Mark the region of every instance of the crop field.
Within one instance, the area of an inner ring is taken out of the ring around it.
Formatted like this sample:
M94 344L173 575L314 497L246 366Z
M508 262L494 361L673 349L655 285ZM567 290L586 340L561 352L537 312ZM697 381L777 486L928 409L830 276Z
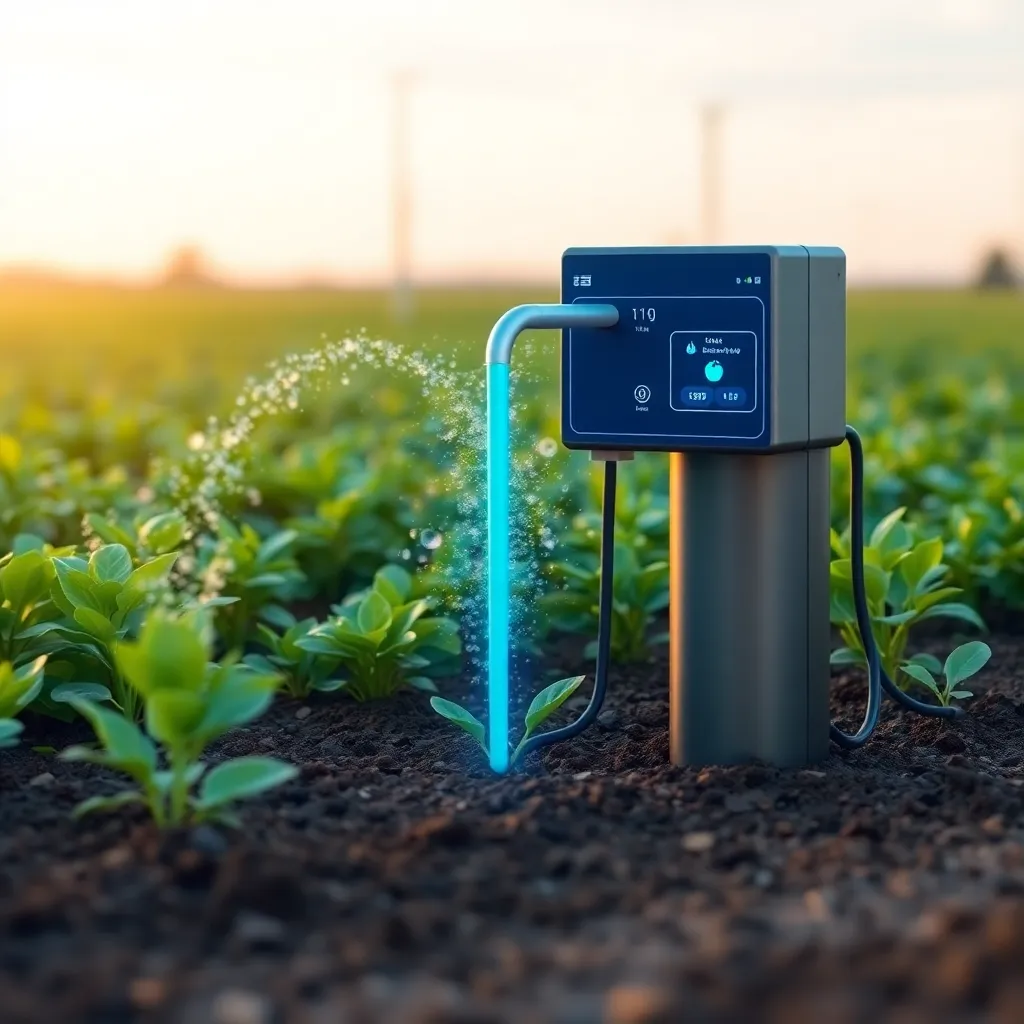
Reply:
M917 719L892 709L863 750L834 752L820 770L669 767L667 743L668 459L645 453L620 470L609 699L598 725L582 738L525 758L507 778L492 777L478 743L482 710L483 345L494 320L513 304L557 298L543 289L423 290L408 320L395 319L387 292L144 289L0 281L0 937L0 1002L16 1021L611 1021L741 1020L755 1002L776 1020L860 1021L902 1007L901 1020L1024 1020L1014 969L1024 954L1024 633L1024 293L853 291L848 298L848 417L865 439L868 603L884 665L900 688L925 701L966 709L960 721ZM533 700L529 729L579 712L592 675L599 586L600 478L584 453L566 453L559 440L557 337L550 331L520 341L514 362L516 723ZM850 589L848 456L832 456L833 715L849 727L863 715L863 663Z

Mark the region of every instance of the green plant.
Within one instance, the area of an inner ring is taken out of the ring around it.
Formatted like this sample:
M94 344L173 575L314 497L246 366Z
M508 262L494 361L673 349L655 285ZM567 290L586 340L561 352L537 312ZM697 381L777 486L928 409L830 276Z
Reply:
M906 509L899 508L884 518L875 528L864 551L865 592L874 635L883 669L901 686L901 674L917 679L907 666L920 665L930 672L939 670L937 659L924 653L906 657L911 628L923 622L938 618L950 618L984 629L984 622L970 606L950 599L962 593L960 588L945 585L949 569L943 562L944 545L941 538L916 540L913 530L902 521ZM831 621L838 629L845 645L831 654L831 664L867 666L856 618L848 537L832 532L832 547L838 557L830 564L830 603Z
M294 620L280 635L262 623L257 626L261 642L268 650L268 655L250 654L245 657L245 662L258 670L281 674L284 679L284 687L293 697L303 699L313 691L326 692L335 691L344 685L341 680L332 677L339 664L338 658L311 652L302 648L298 642L308 637L318 624L314 617L299 621Z
M371 588L352 595L341 604L334 607L335 617L294 641L297 647L312 654L336 660L342 674L341 687L359 701L388 697L405 685L431 692L437 692L432 677L453 668L453 659L462 652L457 623L448 617L426 615L434 603L428 598L409 600L413 584L411 576L398 566L386 566L377 572Z
M991 657L991 649L981 641L973 641L959 646L950 653L941 669L943 679L941 685L935 678L930 668L920 661L903 665L904 671L933 694L942 706L949 706L954 699L963 699L973 696L972 692L963 688L961 684L982 669Z
M135 568L128 550L120 543L101 546L86 560L74 555L52 558L54 577L49 585L50 600L61 615L31 625L14 635L17 641L34 641L34 649L43 648L45 653L65 657L77 677L55 687L47 694L50 701L69 703L75 697L112 700L132 722L141 716L141 701L136 691L123 680L115 655L117 648L125 638L136 634L148 606L152 604L154 596L165 589L167 577L177 557L176 552L162 555ZM91 662L106 679L105 685L79 675Z
M159 610L148 617L137 642L121 643L115 651L119 672L144 703L146 734L123 715L81 698L73 698L72 704L93 725L101 749L75 745L62 753L62 759L103 765L129 775L140 787L110 797L96 796L78 805L76 815L138 803L145 804L159 828L174 827L189 821L212 819L236 824L228 808L233 802L281 784L297 775L295 767L268 757L243 757L227 761L208 771L200 756L207 745L218 737L260 716L270 704L279 679L228 659L220 664L209 664L211 639L204 612L193 612L178 618ZM166 767L161 767L159 744Z
M510 756L510 768L516 764L527 742L538 726L553 714L578 688L585 677L581 675L560 680L540 691L533 699L526 713L523 734ZM472 736L486 753L485 727L473 714L454 702L435 696L429 701L434 711Z
M657 613L667 607L669 602L669 565L661 560L642 566L633 547L616 542L611 621L611 655L616 662L636 662L648 657L650 645L667 641L667 634L649 635ZM595 556L589 558L585 552L573 561L553 562L548 567L548 574L560 587L540 595L539 606L547 628L570 633L597 634L601 572ZM586 646L586 657L596 656L596 639Z
M228 649L241 651L253 632L257 620L287 625L288 617L281 605L293 598L305 579L291 552L298 534L291 530L281 530L264 539L247 523L237 527L221 518L216 539L207 537L200 544L200 573L204 586L204 596L234 599L219 610L218 631Z
M17 668L7 661L0 663L0 748L14 746L24 726L14 717L25 708L38 696L43 684L43 672L47 656L43 655L27 665Z

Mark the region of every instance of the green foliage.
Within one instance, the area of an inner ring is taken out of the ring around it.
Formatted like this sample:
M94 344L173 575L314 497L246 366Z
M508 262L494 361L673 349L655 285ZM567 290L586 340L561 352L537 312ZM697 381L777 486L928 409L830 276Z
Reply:
M187 518L177 509L154 515L143 513L136 515L129 526L123 526L109 518L93 513L86 515L84 520L86 529L105 544L123 546L130 554L134 564L138 565L155 557L179 550L191 533Z
M16 669L9 661L0 662L0 748L14 746L23 727L16 719L16 715L25 708L38 696L43 684L43 672L47 656L43 655L28 664Z
M436 693L433 677L454 671L461 646L457 622L445 617L427 615L433 603L429 598L410 599L414 582L405 570L397 566L387 566L377 572L371 589L354 594L333 609L335 616L295 641L297 647L313 655L331 659L337 664L341 677L341 688L359 701L388 697L405 685Z
M656 615L669 604L669 580L668 563L661 561L641 566L634 549L616 543L611 624L611 655L616 662L637 662L648 657L650 644L666 642L667 634L649 635ZM549 577L561 587L543 594L539 600L539 607L550 629L570 633L597 634L601 570L593 559L574 559L551 563L548 567ZM587 657L596 656L596 641L591 641L586 648Z
M282 605L295 598L305 579L292 553L297 536L293 530L280 530L263 539L247 522L236 527L224 518L219 523L217 538L205 538L200 544L200 574L206 595L225 602L218 610L218 631L227 649L241 651L248 640L253 639L258 621L288 626L290 617Z
M613 591L611 623L611 655L617 663L642 661L650 654L650 645L667 641L667 634L650 635L656 616L669 605L668 539L668 510L665 496L637 486L635 476L623 472L617 489ZM600 542L603 516L600 507L603 474L592 473L589 479L589 498L593 508L572 518L572 529L558 535L560 556L546 565L546 577L554 586L539 597L538 606L547 630L595 636L598 628L600 581ZM596 656L596 640L590 641L585 652L588 657Z
M305 640L319 624L314 617L297 622L292 616L291 624L280 634L262 623L257 626L261 643L269 653L247 655L243 660L257 670L280 674L284 680L284 687L294 698L303 699L313 691L330 692L340 689L344 684L339 678L332 678L342 660L337 657L314 653L300 646L300 641Z
M981 641L972 641L956 648L951 652L941 670L943 677L941 684L935 679L929 663L919 659L903 666L904 670L910 677L930 691L942 706L949 706L954 699L963 699L973 696L972 692L962 687L962 683L982 669L991 657L991 649Z
M137 634L147 609L167 592L167 578L178 555L172 551L135 567L127 549L118 543L98 547L87 560L75 555L52 557L53 577L49 585L49 598L57 614L22 628L14 637L15 641L31 642L33 652L47 653L60 661L68 678L47 692L49 704L69 704L76 698L112 701L132 722L141 716L141 704L138 693L124 681L115 654L122 641Z
M62 753L63 759L101 764L129 775L139 787L112 797L95 796L79 805L77 815L142 802L162 829L205 818L233 822L229 805L295 777L296 768L271 758L246 756L223 763L209 771L201 758L203 750L216 738L259 717L268 708L280 679L227 659L221 664L209 663L211 638L204 614L196 612L177 618L159 610L150 615L137 641L120 643L115 654L119 671L144 704L146 733L121 714L80 697L72 698L72 705L93 725L100 749L75 745Z
M527 742L539 726L551 716L579 687L585 677L581 675L563 679L551 684L536 695L529 706L525 718L523 735L511 753L509 766L514 766L518 761ZM485 727L473 714L454 702L436 696L431 698L431 706L437 713L469 734L486 753Z
M904 685L902 678L922 680L908 667L915 664L927 669L931 663L926 655L906 656L911 629L920 623L939 618L952 619L984 630L984 622L969 605L952 599L962 594L960 588L947 585L948 566L943 563L944 546L941 538L917 539L914 531L903 522L905 509L899 508L887 516L874 528L864 552L865 591L874 634L883 668L898 685ZM866 658L857 624L848 536L832 532L832 547L836 556L830 567L831 621L838 629L845 645L832 653L831 664L866 666Z

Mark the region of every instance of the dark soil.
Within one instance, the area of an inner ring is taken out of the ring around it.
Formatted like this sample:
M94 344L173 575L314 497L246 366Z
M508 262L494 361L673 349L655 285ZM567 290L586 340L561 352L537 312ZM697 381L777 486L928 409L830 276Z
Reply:
M668 766L666 660L615 673L601 725L529 766L530 775L493 779L467 739L436 718L418 693L366 707L344 699L279 703L263 722L224 741L213 757L270 751L301 765L301 778L244 809L245 829L234 835L206 827L161 838L135 810L74 823L68 813L82 797L120 784L105 772L31 752L33 743L60 747L82 736L81 730L32 720L21 748L0 753L0 1020L7 1022L167 1022L171 1024L534 1022L626 1024L718 1021L835 1024L851 1022L1024 1021L1024 640L1004 635L991 640L995 654L965 720L954 727L888 709L874 741L854 754L835 752L816 769L783 771L757 766L685 770ZM849 721L859 717L863 685L839 679L833 709Z

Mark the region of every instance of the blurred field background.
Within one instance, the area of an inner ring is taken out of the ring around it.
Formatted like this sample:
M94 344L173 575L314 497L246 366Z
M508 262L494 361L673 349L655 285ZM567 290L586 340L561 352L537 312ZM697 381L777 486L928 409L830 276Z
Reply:
M411 0L295 2L281 18L235 0L180 6L51 0L10 12L0 46L0 549L26 532L54 543L80 543L91 516L134 530L146 513L186 502L178 472L212 417L229 417L245 384L271 361L363 330L461 369L478 409L426 407L421 385L399 367L351 370L352 385L327 386L261 422L247 441L244 487L223 510L267 536L295 526L300 539L330 534L338 580L363 582L376 564L408 556L408 536L459 519L440 482L480 411L483 343L497 316L517 302L554 300L558 255L566 245L806 243L838 245L848 252L848 418L866 437L870 520L904 505L917 529L943 538L957 581L975 597L1024 606L1024 293L1019 265L1024 218L1024 12L1004 0L944 0L934 5L872 0L848 9L784 0L770 8L745 0L710 10L694 1L524 0L500 8L452 0L440 12ZM545 525L573 546L578 513L593 514L597 499L585 454L557 450L536 482ZM664 524L666 458L650 454L624 470L621 502L628 543L660 552L660 534L628 523ZM555 335L538 339L521 400L520 450L559 435ZM833 524L845 526L847 493L845 452L834 457ZM361 508L356 548L346 532L351 507Z

